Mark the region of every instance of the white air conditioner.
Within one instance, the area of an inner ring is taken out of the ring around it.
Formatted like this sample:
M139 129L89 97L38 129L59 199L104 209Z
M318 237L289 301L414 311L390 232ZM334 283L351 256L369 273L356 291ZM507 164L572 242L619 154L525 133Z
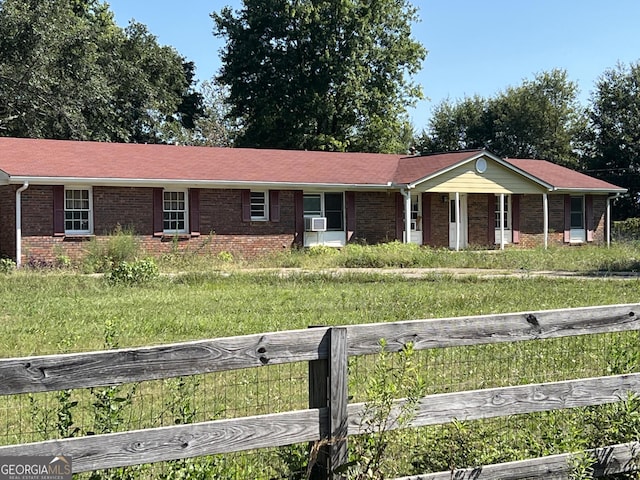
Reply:
M305 231L318 232L323 232L327 230L327 219L324 217L305 217Z

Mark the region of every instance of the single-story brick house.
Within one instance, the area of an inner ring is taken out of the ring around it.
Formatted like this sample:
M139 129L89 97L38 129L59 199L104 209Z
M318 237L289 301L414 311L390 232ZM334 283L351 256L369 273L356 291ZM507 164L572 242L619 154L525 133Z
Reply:
M0 255L22 262L28 259L51 260L60 255L81 256L87 239L109 235L119 226L133 230L148 251L160 253L175 248L252 256L293 246L329 245L338 247L356 241L372 244L394 240L447 248L503 248L507 245L524 247L608 242L611 200L625 189L543 160L504 159L484 149L420 156L222 148L0 138Z

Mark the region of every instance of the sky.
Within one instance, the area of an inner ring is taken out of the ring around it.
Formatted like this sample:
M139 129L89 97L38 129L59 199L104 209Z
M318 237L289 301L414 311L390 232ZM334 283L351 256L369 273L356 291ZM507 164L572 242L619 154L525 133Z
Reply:
M409 111L413 126L418 133L427 127L434 107L444 100L456 101L475 95L490 98L510 87L518 86L525 80L533 80L536 74L558 68L566 70L569 80L576 82L580 90L579 100L586 105L598 78L607 70L615 67L618 62L625 64L640 61L640 0L412 0L412 4L417 7L421 21L413 26L413 36L429 51L420 71L412 80L422 86L425 98ZM156 36L159 44L172 46L183 56L196 64L196 76L200 81L211 79L220 67L220 50L224 45L224 39L214 36L210 13L219 11L227 5L235 9L241 8L242 0L106 0L115 16L116 23L124 28L132 19L147 26L150 33Z

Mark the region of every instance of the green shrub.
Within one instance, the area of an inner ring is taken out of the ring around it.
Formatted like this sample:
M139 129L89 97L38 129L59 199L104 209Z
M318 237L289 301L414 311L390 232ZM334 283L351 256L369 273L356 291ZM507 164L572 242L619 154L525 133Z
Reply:
M131 285L145 283L155 278L160 274L154 259L147 259L137 260L132 262L122 261L117 264L107 273L106 277L109 282L113 284L118 284Z
M7 258L4 258L0 259L0 273L11 273L16 267L16 263L11 259Z
M94 238L88 244L87 252L83 263L86 271L91 272L106 272L112 269L113 266L119 263L133 261L139 256L140 250L140 245L134 234L133 230L125 229L118 225L112 234L105 239Z

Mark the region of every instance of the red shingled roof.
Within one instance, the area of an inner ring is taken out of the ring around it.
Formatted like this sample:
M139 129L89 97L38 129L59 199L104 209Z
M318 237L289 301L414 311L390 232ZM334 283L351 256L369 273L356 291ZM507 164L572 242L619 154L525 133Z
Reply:
M101 178L148 180L191 180L221 182L256 182L381 185L390 182L397 166L398 155L276 150L242 149L146 144L128 144L9 138L0 138L0 170L14 177L49 177L94 179Z
M45 182L57 178L64 180L154 182L201 182L240 184L338 185L373 187L399 186L412 183L439 173L482 154L484 150L475 150L411 157L383 154L225 148L68 141L0 137L0 170L16 181L27 180ZM500 160L542 183L561 189L599 190L614 192L625 191L619 187L552 163L540 160Z
M626 190L601 180L544 160L526 159L509 159L505 161L534 177L561 190L565 189L569 190L574 189L591 189L611 191L622 191Z

